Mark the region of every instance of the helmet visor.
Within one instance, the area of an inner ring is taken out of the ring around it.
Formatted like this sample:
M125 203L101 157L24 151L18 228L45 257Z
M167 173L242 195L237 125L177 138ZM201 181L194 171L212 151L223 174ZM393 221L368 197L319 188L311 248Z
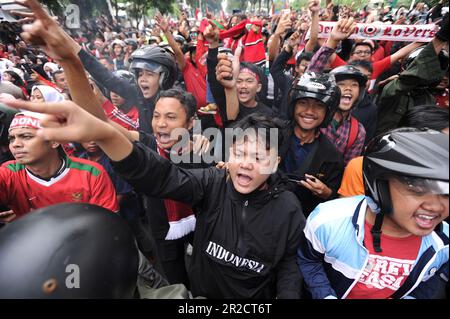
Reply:
M323 103L327 106L332 97L330 95L318 93L316 92L302 91L302 87L295 92L293 92L292 98L292 102L296 102L301 99L307 98L311 98Z
M429 179L418 178L402 176L403 177L396 177L401 183L407 187L407 189L414 193L421 194L430 194L445 195L449 195L449 182L445 181Z
M163 72L163 67L159 64L149 61L139 60L135 60L134 62L133 60L130 66L130 70L134 70L141 69L147 70L154 73L159 73Z

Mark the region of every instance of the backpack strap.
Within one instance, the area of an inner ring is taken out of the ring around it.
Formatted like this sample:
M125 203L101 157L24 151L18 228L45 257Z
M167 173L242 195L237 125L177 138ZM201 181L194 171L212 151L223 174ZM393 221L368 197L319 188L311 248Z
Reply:
M359 124L357 120L352 116L351 115L350 132L349 137L347 145L345 149L345 152L348 152L354 144L357 138L359 131Z

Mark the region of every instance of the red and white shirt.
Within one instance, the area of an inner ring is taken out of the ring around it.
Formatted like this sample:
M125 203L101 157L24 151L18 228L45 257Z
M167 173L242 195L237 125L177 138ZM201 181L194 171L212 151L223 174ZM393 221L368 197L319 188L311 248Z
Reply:
M115 212L119 210L116 194L114 187L108 175L101 165L87 160L77 158L67 157L65 159L66 163L61 172L56 176L48 181L40 179L27 170L25 166L14 161L10 161L3 164L0 168L0 204L8 206L19 218L33 210L61 203L75 202L95 204Z
M105 113L109 119L117 123L123 127L128 130L135 131L139 130L139 112L137 108L133 107L126 113L121 110L113 105L111 101L107 100L103 103L102 107Z
M369 259L357 283L353 288L346 299L388 299L393 293L399 289L411 272L418 254L421 243L421 238L417 236L413 235L403 238L396 238L381 234L382 253L376 253L373 247L373 237L370 231L373 226L365 222L365 228L364 243L369 252Z

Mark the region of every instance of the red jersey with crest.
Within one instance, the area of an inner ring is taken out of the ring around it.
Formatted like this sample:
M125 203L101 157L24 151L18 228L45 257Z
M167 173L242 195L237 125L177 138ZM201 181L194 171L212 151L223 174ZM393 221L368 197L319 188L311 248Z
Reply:
M65 164L58 175L48 181L43 180L29 172L24 165L20 164L15 161L10 161L3 164L0 168L0 204L7 206L15 212L17 219L33 210L52 205L71 202L89 203L103 207L117 213L119 208L114 187L108 175L101 165L87 160L77 158L65 157Z

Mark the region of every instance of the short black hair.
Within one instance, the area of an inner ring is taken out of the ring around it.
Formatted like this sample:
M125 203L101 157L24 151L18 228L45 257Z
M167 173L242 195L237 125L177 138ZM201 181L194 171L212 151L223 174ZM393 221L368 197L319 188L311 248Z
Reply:
M53 72L52 73L52 77L55 82L56 82L56 75L63 74L64 72L64 70L63 69L59 69Z
M297 67L303 60L310 61L312 61L311 60L313 56L313 52L306 52L304 51L297 57L296 62Z
M265 74L261 67L258 66L252 63L243 61L245 62L240 62L240 68L241 70L246 68L253 72L254 73L259 77L259 82L262 86L261 90L257 95L257 100L262 101L267 97L268 87L268 78Z
M186 91L184 91L179 88L173 88L159 92L159 99L162 98L173 98L177 99L184 108L186 112L187 116L187 120L188 120L195 116L195 115L197 108L197 103L195 97L190 93Z
M248 62L241 62L240 65L240 70L244 69L248 69L254 73L259 77L259 83L261 83L262 85L264 74L261 68L252 63Z
M367 46L371 49L371 53L373 53L374 49L372 45L370 43L364 42L359 42L354 44L351 50L351 54L355 54L353 53L355 52L357 47L360 46Z
M447 109L441 108L435 105L423 105L414 107L406 112L399 123L399 127L411 127L419 129L428 128L433 130L440 131L449 127L449 110Z
M350 65L358 68L359 67L363 68L367 70L371 73L373 73L373 63L369 61L365 60L355 60L353 61L352 61L348 64Z
M267 115L259 113L251 113L240 120L234 123L232 127L234 129L242 129L241 134L233 137L233 143L244 135L247 129L254 130L258 133L265 132L265 146L268 151L277 141L279 149L283 144L285 133L284 125L283 121L275 117L271 117ZM270 130L272 129L276 129L276 131ZM276 132L276 134L272 133Z
M10 75L13 79L13 84L20 87L25 87L25 83L22 79L19 74L12 70L5 70L4 73L6 73Z

